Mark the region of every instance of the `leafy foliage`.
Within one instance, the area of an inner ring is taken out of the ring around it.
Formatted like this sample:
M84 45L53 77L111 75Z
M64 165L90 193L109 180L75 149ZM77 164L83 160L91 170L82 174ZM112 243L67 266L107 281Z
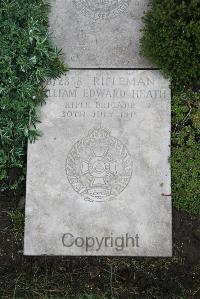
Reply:
M194 214L200 214L200 138L200 94L192 92L182 92L173 96L173 100L172 113L172 124L173 128L172 139L172 181L174 205L178 208L180 208Z
M46 93L44 83L47 78L57 78L66 70L66 66L59 60L59 52L52 44L48 32L48 7L43 0L20 0L16 1L10 0L2 0L0 10L0 45L1 43L0 76L1 80L0 85L0 192L9 188L15 189L24 178L25 156L27 139L33 141L40 135L34 127L38 119L36 107L44 102L46 97Z
M154 64L160 68L164 75L171 79L173 96L172 101L172 155L171 159L172 167L172 193L174 206L195 214L200 214L200 143L200 94L190 90L198 90L200 85L200 0L150 0L150 8L146 13L144 17L144 25L143 36L141 40L141 53L149 59Z
M200 0L150 0L150 10L145 14L144 21L145 24L143 37L141 40L141 52L160 68L166 75L172 79L172 82L175 87L181 89L185 86L197 86L200 82Z

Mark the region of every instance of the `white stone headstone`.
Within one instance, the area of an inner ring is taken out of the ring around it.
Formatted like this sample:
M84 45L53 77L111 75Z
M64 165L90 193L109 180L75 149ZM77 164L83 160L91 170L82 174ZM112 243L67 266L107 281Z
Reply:
M38 128L44 133L36 143L29 144L28 155L26 210L25 245L25 255L49 255L152 256L170 256L172 248L171 229L171 208L170 165L168 160L170 155L170 104L171 100L169 82L162 77L159 71L149 70L71 70L59 80L48 82L49 96L46 103L41 110L41 123Z
M142 34L141 30L143 26L142 19L143 14L148 8L149 0L59 0L51 0L50 28L55 44L62 49L66 63L72 68L94 68L98 67L103 68L150 68L150 63L139 54L139 41Z

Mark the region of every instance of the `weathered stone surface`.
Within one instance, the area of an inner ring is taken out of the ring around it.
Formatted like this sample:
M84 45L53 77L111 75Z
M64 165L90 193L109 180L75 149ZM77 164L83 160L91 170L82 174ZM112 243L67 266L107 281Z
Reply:
M92 0L51 0L50 2L52 7L50 17L50 30L53 34L54 40L56 45L63 50L65 61L69 64L70 68L93 68L97 67L104 68L150 68L149 62L139 55L139 41L141 36L142 22L141 18L144 12L148 8L147 4L149 0L110 0L106 1Z
M43 136L34 144L29 144L28 153L25 246L25 255L109 255L140 256L166 256L171 255L171 212L170 167L168 160L170 153L170 95L169 82L160 75L159 71L77 70L71 70L68 74L60 79L49 83L49 97L46 104L41 108L41 123L38 128L43 132Z

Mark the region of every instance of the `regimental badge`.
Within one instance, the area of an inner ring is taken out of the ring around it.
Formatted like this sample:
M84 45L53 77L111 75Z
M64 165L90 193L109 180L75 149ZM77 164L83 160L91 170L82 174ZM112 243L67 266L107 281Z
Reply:
M129 5L131 0L73 0L74 6L83 14L87 17L91 18L95 20L100 20L109 19L113 18L122 13L126 10Z
M66 159L66 173L69 182L75 191L82 195L84 199L90 201L103 202L115 199L128 185L132 176L132 159L125 145L121 141L114 137L112 137L107 129L100 128L96 129L96 128L89 131L87 136L81 139L73 145Z

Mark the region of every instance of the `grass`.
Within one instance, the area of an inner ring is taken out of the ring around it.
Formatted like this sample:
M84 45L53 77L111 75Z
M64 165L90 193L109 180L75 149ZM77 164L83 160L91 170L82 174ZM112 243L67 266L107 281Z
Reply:
M43 258L37 258L37 261L30 258L22 261L21 270L12 273L1 275L0 288L0 295L2 299L19 298L56 298L96 299L121 298L149 298L167 298L168 294L172 298L181 298L181 294L185 294L184 298L189 298L189 296L197 292L199 287L198 282L199 270L193 270L193 281L190 281L189 273L187 276L182 270L181 260L177 258L169 259L145 259L141 260L112 258L95 258L95 260L91 258L82 258L64 259L51 258L47 259ZM167 273L173 272L175 267L178 274L170 278ZM191 290L184 279L189 281ZM109 266L112 262L112 268Z
M0 233L1 248L5 252L4 256L0 256L0 298L5 299L15 298L20 299L50 298L54 299L67 298L71 299L88 298L106 299L111 298L145 298L177 298L192 298L193 294L199 295L199 288L200 266L198 262L191 264L184 255L177 255L172 258L139 258L91 257L35 257L24 257L23 254L23 212L17 208L18 203L11 198L14 207L10 208L11 204L5 202L1 205L0 212L0 221L2 216L6 226ZM194 244L190 234L186 232L187 239ZM183 249L176 245L176 249L181 253ZM8 213L5 212L8 206Z

